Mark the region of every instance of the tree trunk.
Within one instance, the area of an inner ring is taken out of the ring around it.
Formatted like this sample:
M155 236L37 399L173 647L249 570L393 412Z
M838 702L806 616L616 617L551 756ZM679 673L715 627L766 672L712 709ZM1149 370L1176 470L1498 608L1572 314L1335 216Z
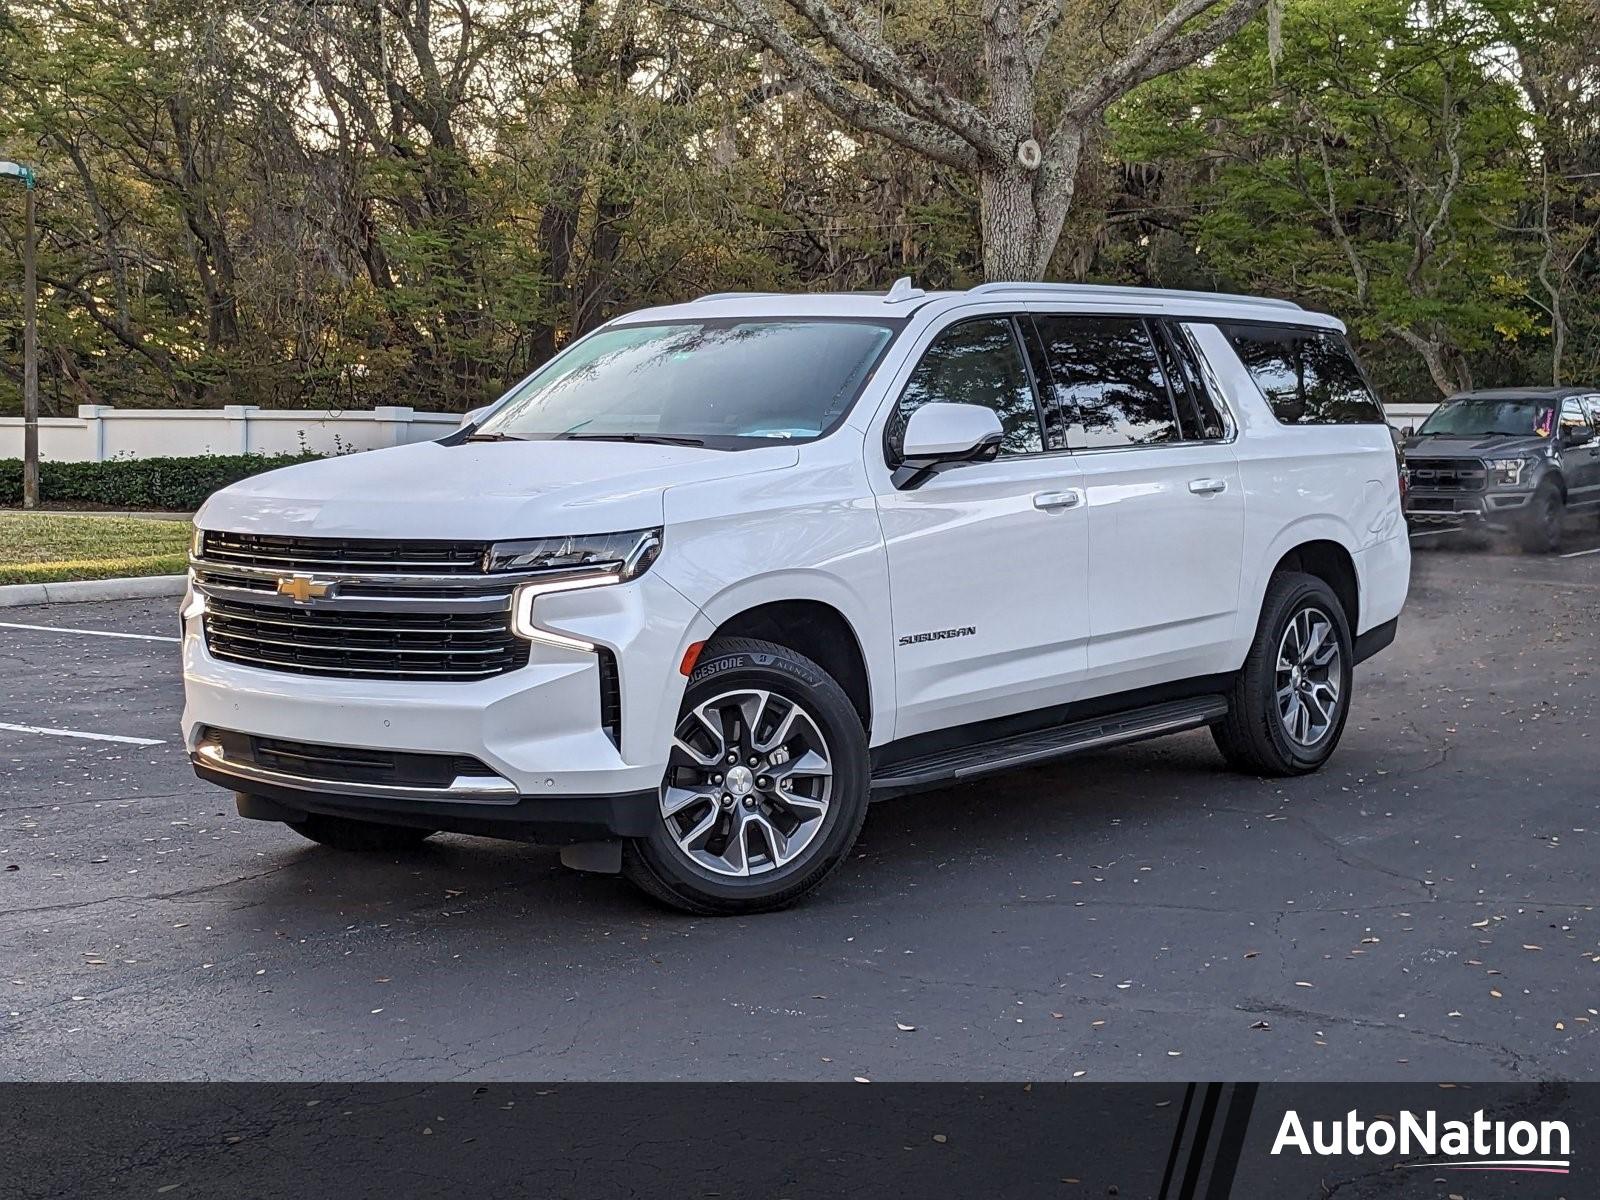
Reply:
M1390 330L1399 337L1421 357L1429 372L1431 379L1442 395L1447 396L1463 391L1471 390L1472 382L1470 367L1461 351L1439 336L1424 336L1407 327L1390 325Z
M1037 223L1032 175L1014 164L983 169L980 178L980 199L985 279L989 281L1032 281L1040 277L1036 263Z

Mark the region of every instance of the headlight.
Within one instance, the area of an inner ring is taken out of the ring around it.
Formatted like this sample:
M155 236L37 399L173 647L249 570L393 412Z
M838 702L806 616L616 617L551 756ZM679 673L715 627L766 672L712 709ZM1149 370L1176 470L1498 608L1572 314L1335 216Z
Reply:
M636 578L648 570L660 553L663 532L658 528L610 534L544 538L496 543L489 550L486 564L490 571L538 571L543 577L520 585L513 594L511 632L528 640L584 651L595 649L591 642L543 628L535 622L534 606L540 595L612 585Z
M1521 458L1506 458L1500 459L1488 460L1487 465L1491 471L1496 472L1496 482L1503 485L1515 486L1519 484L1522 476L1528 464L1528 460Z
M630 579L646 571L659 553L662 531L658 528L607 534L540 538L496 543L490 547L487 565L488 571L546 571L563 574L584 572L615 571L622 579Z
M204 547L204 531L197 526L192 529L190 548L190 555L197 558L202 555Z

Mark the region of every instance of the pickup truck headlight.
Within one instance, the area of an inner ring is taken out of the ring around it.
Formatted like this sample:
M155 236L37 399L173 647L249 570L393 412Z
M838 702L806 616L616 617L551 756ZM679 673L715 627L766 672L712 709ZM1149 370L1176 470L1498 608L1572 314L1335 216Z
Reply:
M1487 465L1495 474L1495 480L1498 484L1508 486L1517 486L1529 464L1529 460L1522 458L1488 459Z
M661 552L662 529L656 528L609 534L542 538L496 543L487 552L488 571L537 571L543 576L518 586L512 597L511 632L528 640L584 651L594 650L592 642L543 628L536 623L534 610L537 599L545 594L607 586L635 579L649 569Z

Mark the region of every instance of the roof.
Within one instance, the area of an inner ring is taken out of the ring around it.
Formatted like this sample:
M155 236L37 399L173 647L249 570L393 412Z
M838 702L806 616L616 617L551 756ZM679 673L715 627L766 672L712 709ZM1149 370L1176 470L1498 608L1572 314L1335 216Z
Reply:
M1476 399L1560 400L1568 397L1600 393L1600 387L1563 386L1553 387L1490 388L1459 392L1450 396L1447 400Z
M904 319L921 310L948 310L981 303L1009 302L1020 305L1042 303L1089 311L1164 314L1343 328L1337 320L1324 314L1308 311L1289 300L1211 292L1089 284L1005 282L985 283L964 291L923 291L903 277L886 293L785 293L729 292L711 294L686 303L635 311L618 319L623 322L741 317L831 317Z

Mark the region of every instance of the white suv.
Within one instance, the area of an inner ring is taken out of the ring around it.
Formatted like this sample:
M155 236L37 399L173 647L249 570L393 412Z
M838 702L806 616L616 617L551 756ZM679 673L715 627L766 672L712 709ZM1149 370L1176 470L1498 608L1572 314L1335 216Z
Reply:
M902 281L886 295L722 295L626 315L583 337L444 440L310 463L256 477L215 494L198 515L184 626L185 738L199 776L237 791L239 811L339 848L394 851L443 830L561 843L569 866L622 871L656 898L697 913L736 913L779 907L814 889L848 854L873 799L1205 725L1230 763L1255 774L1314 771L1333 753L1350 709L1353 666L1391 642L1408 586L1409 556L1393 440L1337 320L1285 302L1224 295L1083 286L989 284L963 292L923 292Z

